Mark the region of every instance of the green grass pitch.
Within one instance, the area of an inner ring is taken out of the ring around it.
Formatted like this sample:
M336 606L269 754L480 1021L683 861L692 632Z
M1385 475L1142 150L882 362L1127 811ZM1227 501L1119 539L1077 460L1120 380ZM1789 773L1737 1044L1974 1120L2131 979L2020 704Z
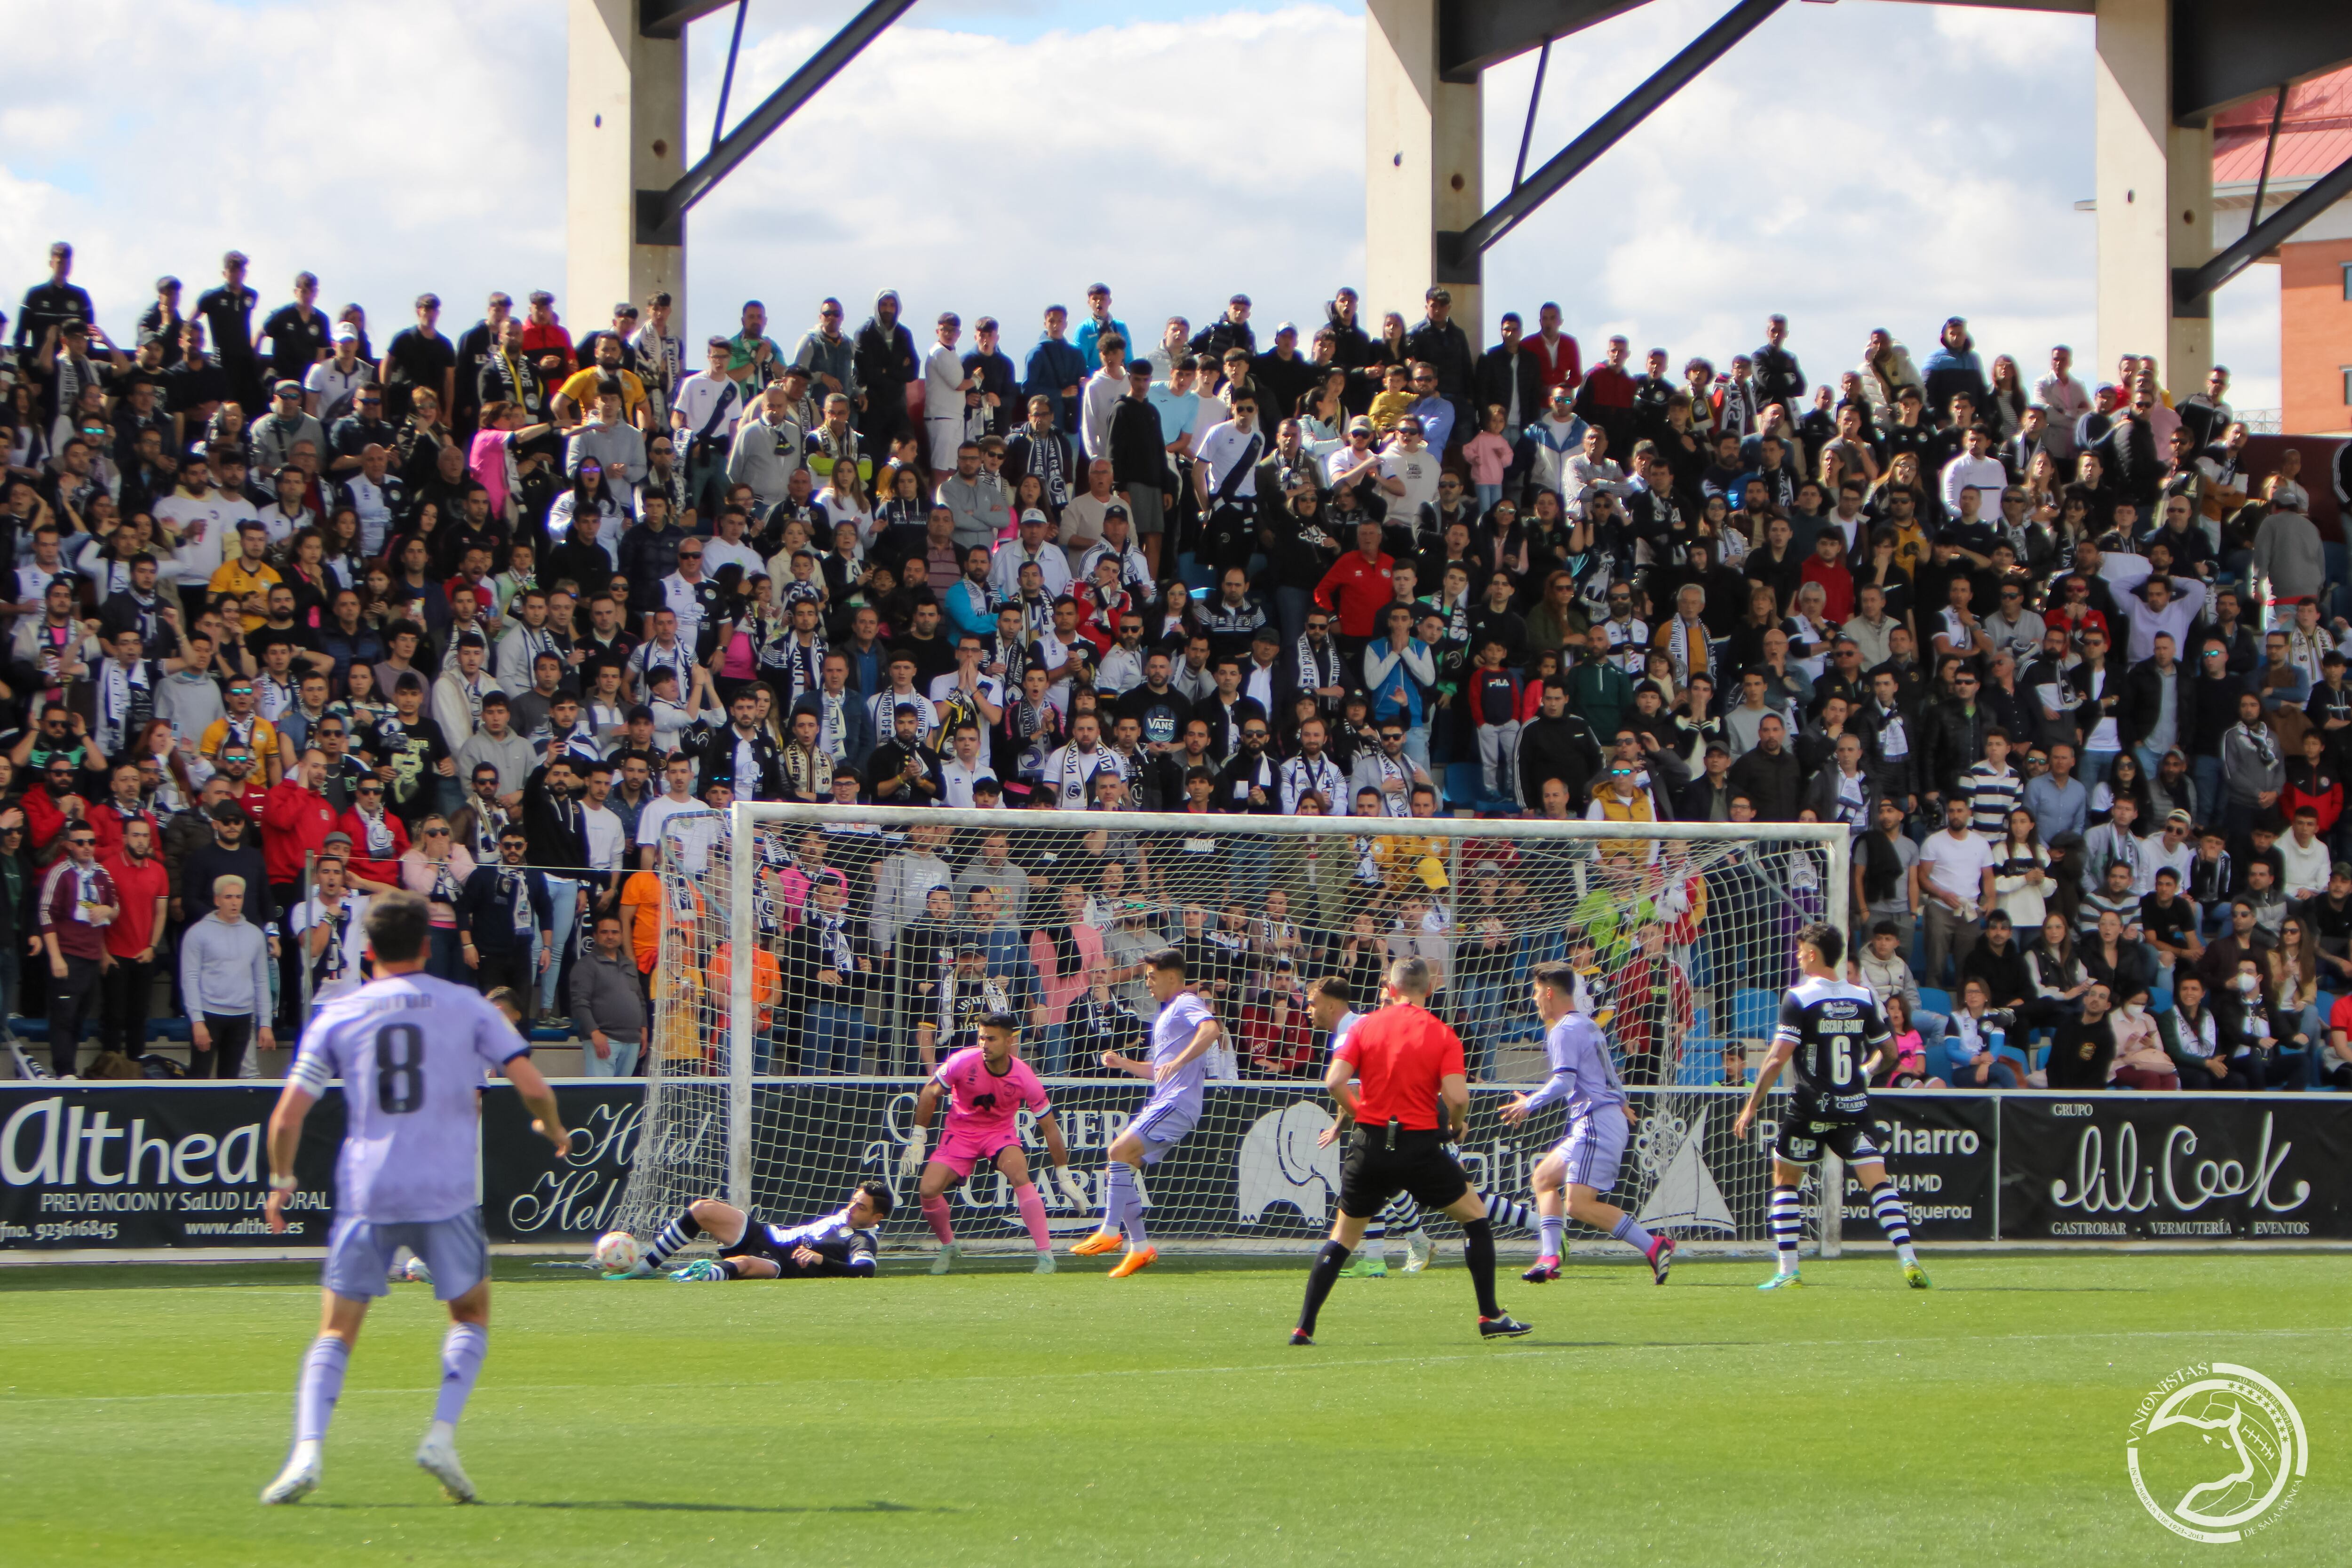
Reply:
M1044 1279L981 1261L946 1279L888 1255L878 1283L614 1284L500 1259L489 1358L459 1438L486 1506L455 1509L409 1458L429 1415L443 1317L422 1286L399 1287L370 1319L328 1445L324 1489L288 1510L254 1502L285 1452L297 1362L317 1322L314 1272L292 1267L26 1268L0 1270L0 1560L11 1564L852 1564L1839 1563L2048 1565L2339 1563L2352 1532L2352 1327L2341 1256L1927 1256L1939 1289L1911 1293L1875 1243L1806 1269L1807 1291L1759 1297L1757 1261L1687 1261L1658 1289L1643 1268L1577 1260L1560 1283L1529 1288L1507 1273L1502 1300L1537 1331L1520 1342L1479 1342L1466 1279L1451 1258L1424 1276L1340 1281L1311 1351L1286 1348L1305 1267L1162 1266L1119 1283L1081 1259ZM2179 1541L2148 1519L2128 1488L2123 1453L2134 1405L2168 1371L2218 1357L2265 1372L2299 1405L2314 1448L2311 1477L2273 1529L2227 1549Z

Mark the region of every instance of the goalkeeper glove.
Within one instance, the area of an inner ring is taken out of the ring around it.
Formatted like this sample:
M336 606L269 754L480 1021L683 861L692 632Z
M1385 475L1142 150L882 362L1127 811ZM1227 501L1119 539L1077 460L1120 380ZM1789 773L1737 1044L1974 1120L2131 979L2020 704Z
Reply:
M1082 1179L1066 1166L1055 1168L1055 1177L1064 1195L1074 1207L1083 1210L1092 1207L1092 1204Z
M909 1128L908 1140L902 1152L900 1159L900 1171L903 1179L912 1180L918 1176L925 1162L927 1130L919 1125Z

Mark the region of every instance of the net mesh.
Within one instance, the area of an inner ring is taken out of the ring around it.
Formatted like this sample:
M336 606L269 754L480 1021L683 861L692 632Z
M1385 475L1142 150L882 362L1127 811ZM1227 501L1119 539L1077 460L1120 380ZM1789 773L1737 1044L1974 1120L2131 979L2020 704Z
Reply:
M1500 1213L1503 1239L1531 1225L1529 1171L1563 1132L1559 1107L1507 1128L1496 1110L1547 1072L1528 975L1537 963L1566 959L1580 975L1580 1005L1602 1024L1641 1119L1612 1198L1649 1226L1688 1242L1765 1245L1770 1125L1737 1142L1730 1128L1793 969L1794 932L1826 915L1847 871L1843 843L1758 828L1683 839L1642 824L1504 825L1394 818L1268 826L1263 818L761 806L671 817L659 835L663 922L645 1134L617 1223L646 1235L691 1198L720 1194L780 1221L835 1208L857 1179L881 1177L905 1200L885 1228L885 1244L929 1241L898 1161L921 1079L992 1010L1024 1018L1023 1054L1047 1081L1087 1204L1040 1182L1056 1233L1094 1229L1107 1148L1146 1098L1148 1084L1113 1061L1148 1056L1154 1005L1143 979L1144 954L1173 945L1226 1032L1199 1127L1144 1179L1153 1242L1220 1249L1307 1247L1336 1210L1339 1150L1321 1142L1334 1110L1320 1087L1329 1043L1313 1026L1303 987L1334 974L1368 1007L1388 961L1414 953L1441 977L1431 1005L1464 1037L1475 1094L1462 1163ZM985 1165L950 1196L961 1241L1028 1246L1009 1187ZM729 1023L738 943L750 946L754 1026L739 1044ZM1452 1229L1403 1205L1385 1214L1374 1232ZM747 919L734 908L738 857L747 857L753 892ZM1033 1167L1044 1167L1043 1142L1024 1119Z

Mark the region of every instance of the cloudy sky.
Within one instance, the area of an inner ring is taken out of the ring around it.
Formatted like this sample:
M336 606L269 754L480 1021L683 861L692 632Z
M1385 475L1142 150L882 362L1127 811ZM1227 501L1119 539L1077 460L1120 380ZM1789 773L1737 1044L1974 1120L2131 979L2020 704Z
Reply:
M779 332L805 326L819 295L840 294L858 319L876 288L897 287L918 320L947 308L1024 322L1102 278L1139 334L1173 312L1202 321L1236 288L1256 299L1260 321L1313 321L1338 283L1362 283L1362 15L1358 5L1215 0L922 0L691 216L692 331L726 330L740 299L765 298ZM1486 256L1490 310L1556 298L1588 345L1615 331L1683 356L1752 348L1765 312L1781 310L1815 381L1853 363L1868 329L1885 324L1924 353L1944 315L1968 315L1980 345L2038 364L2053 342L2094 345L2093 218L2072 206L2092 190L2089 18L1849 0L1789 6ZM228 246L253 256L255 284L273 305L298 268L318 271L330 301L360 300L374 323L399 321L418 289L439 290L461 327L489 289L562 288L563 3L554 0L76 0L70 26L23 30L0 119L0 287L10 297L39 278L48 240L71 237L105 325L124 336L160 270L206 287ZM1659 0L1556 47L1535 137L1540 162L1718 15L1724 0ZM752 0L731 114L740 115L856 8L852 0ZM2258 267L2219 299L2218 342L2248 408L2276 403L2276 269ZM1488 197L1507 187L1534 66L1529 55L1486 77ZM726 14L693 28L689 145L706 146L727 39ZM576 326L611 302L564 303Z

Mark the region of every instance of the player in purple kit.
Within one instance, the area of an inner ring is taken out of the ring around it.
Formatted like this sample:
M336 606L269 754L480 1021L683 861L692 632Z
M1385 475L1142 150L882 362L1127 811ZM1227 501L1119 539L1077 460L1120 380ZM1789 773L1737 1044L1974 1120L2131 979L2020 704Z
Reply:
M1163 948L1147 955L1147 985L1158 1006L1150 1060L1139 1061L1112 1051L1102 1054L1104 1066L1152 1080L1154 1087L1146 1103L1109 1148L1104 1187L1102 1227L1072 1247L1073 1254L1093 1256L1117 1248L1124 1230L1129 1250L1109 1277L1129 1277L1156 1261L1156 1248L1150 1245L1144 1224L1140 1168L1157 1163L1192 1130L1202 1111L1208 1066L1205 1056L1223 1036L1223 1029L1188 984L1185 957L1178 948Z
M920 1211L941 1245L930 1272L946 1275L960 1254L945 1194L982 1162L991 1162L1013 1187L1015 1204L1036 1250L1035 1273L1055 1272L1045 1204L1031 1176L1018 1126L1018 1113L1024 1105L1035 1115L1060 1185L1070 1201L1084 1206L1085 1192L1069 1171L1067 1147L1046 1095L1033 1069L1016 1055L1020 1033L1018 1019L1008 1012L984 1014L976 1023L980 1044L953 1052L918 1094L909 1137L901 1158L901 1181L919 1173ZM936 1151L924 1159L928 1131L943 1096L949 1103L944 1133Z
M1535 1092L1518 1094L1497 1112L1506 1124L1521 1124L1534 1110L1556 1100L1566 1100L1568 1134L1537 1166L1531 1176L1540 1218L1539 1258L1522 1277L1535 1284L1559 1279L1566 1215L1608 1233L1644 1254L1657 1284L1665 1282L1675 1244L1671 1238L1653 1236L1629 1215L1599 1196L1614 1185L1634 1119L1598 1024L1572 1008L1579 977L1570 964L1552 961L1534 967L1531 982L1532 1001L1546 1027L1551 1075Z
M303 1361L298 1391L294 1447L282 1471L261 1494L263 1503L291 1503L318 1488L322 1445L356 1337L373 1298L385 1293L388 1265L402 1246L424 1259L452 1321L442 1350L442 1377L433 1421L415 1458L460 1503L476 1500L455 1450L454 1432L486 1354L490 1264L476 1194L478 1089L488 1070L503 1070L533 1117L533 1127L561 1152L570 1143L553 1095L512 1026L477 992L423 973L431 926L425 900L397 890L372 900L362 925L376 979L319 1009L268 1128L271 1188L265 1211L272 1233L285 1232L284 1202L296 1186L294 1161L305 1118L332 1079L343 1083L346 1125L336 1173L338 1211L327 1247L321 1330Z

